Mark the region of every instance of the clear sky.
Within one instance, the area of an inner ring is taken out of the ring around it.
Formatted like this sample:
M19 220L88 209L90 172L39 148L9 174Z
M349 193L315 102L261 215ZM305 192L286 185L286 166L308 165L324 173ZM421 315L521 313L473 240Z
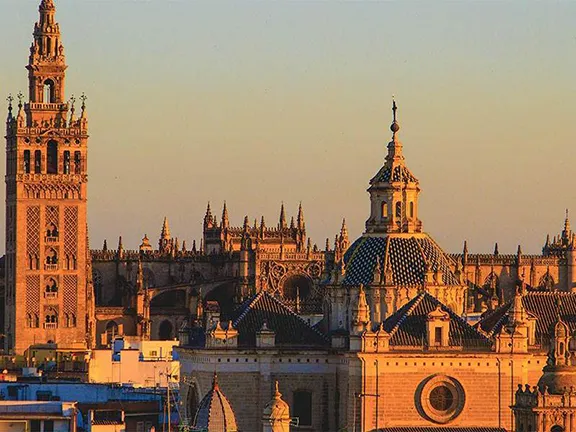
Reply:
M539 252L547 233L556 234L562 229L565 207L572 208L576 226L576 26L576 1L449 1L197 1L55 0L68 62L67 94L87 92L90 127L89 156L89 217L92 248L100 248L105 237L113 247L122 233L125 247L136 249L144 232L156 242L164 215L168 216L173 235L188 241L199 238L207 200L219 215L226 199L232 223L240 226L246 213L252 220L264 214L269 226L277 222L281 201L293 215L302 200L309 234L320 247L337 232L345 216L352 237L361 234L368 211L367 183L384 161L389 133L391 94L396 96L407 164L421 182L420 216L426 229L446 251L457 252L466 238L471 252L490 252L498 240L501 253L513 253L520 242L525 252ZM0 0L0 96L27 90L25 67L39 0Z

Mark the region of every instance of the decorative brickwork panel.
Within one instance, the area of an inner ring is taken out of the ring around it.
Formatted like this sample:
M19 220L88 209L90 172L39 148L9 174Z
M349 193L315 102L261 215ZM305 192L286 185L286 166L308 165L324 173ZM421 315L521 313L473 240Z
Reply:
M63 307L64 313L73 314L77 314L77 301L78 279L77 275L64 275L63 300Z
M40 256L40 206L31 206L27 207L26 230L26 240L27 254L30 256Z
M40 307L40 275L27 275L26 278L26 313L39 315Z
M77 245L78 231L78 207L66 207L64 214L64 252L66 256L74 257L77 255L77 251L78 243Z
M58 230L59 226L59 207L57 206L47 206L46 209L45 221L47 229L51 229L49 227L53 224Z

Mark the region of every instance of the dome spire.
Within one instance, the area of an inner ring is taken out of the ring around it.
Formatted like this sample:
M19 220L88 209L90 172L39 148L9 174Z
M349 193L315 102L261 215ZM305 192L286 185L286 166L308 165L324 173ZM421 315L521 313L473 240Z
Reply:
M400 127L397 121L396 115L397 109L397 105L393 95L392 99L393 103L392 102L393 121L390 127L390 128L393 133L393 140L395 137L397 132L399 131Z
M402 151L403 146L398 137L399 126L397 116L398 105L393 97L392 104L392 123L390 127L392 138L387 147L388 152L383 165L377 173L370 181L369 191L371 202L371 213L369 218L366 222L366 233L377 233L381 234L396 233L409 233L422 232L422 224L418 217L418 196L420 191L419 182L406 165Z

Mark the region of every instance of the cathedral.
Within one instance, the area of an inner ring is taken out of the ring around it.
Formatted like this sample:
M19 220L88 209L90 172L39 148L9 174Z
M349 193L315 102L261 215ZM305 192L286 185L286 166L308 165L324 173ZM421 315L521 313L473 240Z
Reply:
M192 427L200 412L217 397L239 431L269 430L262 423L262 410L285 412L284 418L306 431L488 430L567 430L576 420L572 407L576 344L576 240L567 215L560 235L546 239L541 254L500 254L496 244L493 253L471 254L465 242L461 253L446 253L424 229L419 207L420 183L404 159L396 101L392 107L391 138L380 169L368 182L370 209L363 234L351 243L345 221L333 240L319 247L308 237L303 205L289 218L283 204L275 221L245 217L242 226L232 226L226 202L218 210L207 204L201 241L188 244L174 236L165 217L157 242L144 235L138 248L125 248L120 236L116 248L90 249L87 220L88 114L85 96L67 98L65 91L67 61L53 0L41 0L28 61L28 96L9 97L6 131L6 254L4 258L3 315L4 353L27 356L35 346L55 346L60 353L74 353L89 361L91 349L107 347L118 337L141 340L174 340L180 358L183 422Z

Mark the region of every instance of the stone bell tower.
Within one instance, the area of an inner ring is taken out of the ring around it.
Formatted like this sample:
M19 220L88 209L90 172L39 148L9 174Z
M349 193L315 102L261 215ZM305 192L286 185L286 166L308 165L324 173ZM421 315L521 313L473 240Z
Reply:
M5 349L22 354L32 344L56 342L59 349L81 349L89 345L93 310L89 273L91 265L87 243L87 122L84 95L79 119L75 113L73 97L69 103L65 101L65 72L67 68L59 26L55 19L55 8L53 0L42 0L39 9L39 21L35 24L28 65L29 101L23 104L24 95L19 94L18 114L13 115L11 96L7 121L6 144L6 243Z

